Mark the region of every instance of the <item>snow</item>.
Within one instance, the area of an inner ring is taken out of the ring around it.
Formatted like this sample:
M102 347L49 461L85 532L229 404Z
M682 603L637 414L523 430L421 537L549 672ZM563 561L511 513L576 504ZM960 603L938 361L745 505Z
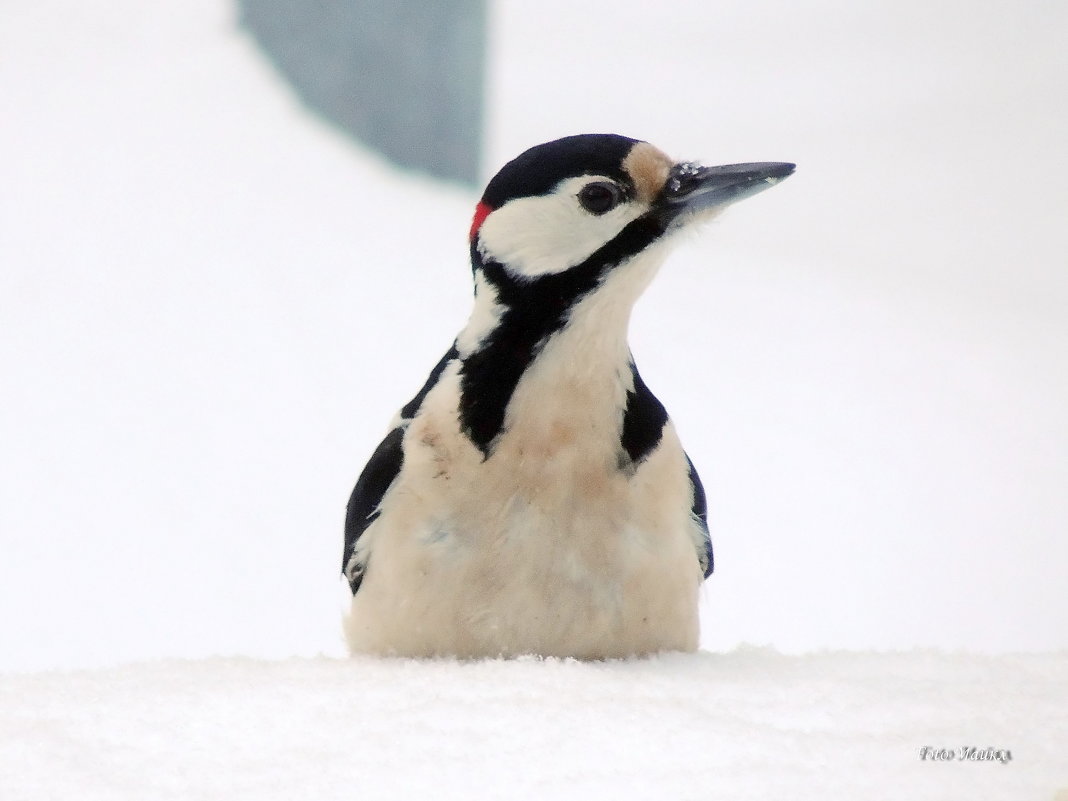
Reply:
M158 4L11 0L0 5L0 377L0 798L475 796L730 798L1048 798L1068 792L1064 711L1068 695L1068 414L1068 225L1068 52L1060 42L1068 11L1048 4L794 4L681 0L658 8L603 2L493 5L488 172L534 142L581 131L612 131L648 139L675 156L725 164L777 158L799 164L789 181L738 206L673 257L638 307L631 340L644 376L670 410L707 487L718 567L703 600L703 653L605 665L531 660L466 664L341 659L338 574L343 507L353 481L398 407L415 391L470 312L466 238L476 193L394 170L305 113L235 23L234 9L221 0ZM1011 749L1009 764L920 761L922 747Z
M106 670L0 676L0 775L5 776L5 799L218 799L576 798L765 799L774 798L1047 799L1068 788L1063 749L1068 740L1068 720L1049 700L1068 691L1064 656L987 657L916 652L907 654L828 653L799 657L750 648L723 654L672 655L650 660L596 664L537 659L479 662L301 659L272 662L232 659L147 663ZM1010 762L920 760L922 747L1010 750Z

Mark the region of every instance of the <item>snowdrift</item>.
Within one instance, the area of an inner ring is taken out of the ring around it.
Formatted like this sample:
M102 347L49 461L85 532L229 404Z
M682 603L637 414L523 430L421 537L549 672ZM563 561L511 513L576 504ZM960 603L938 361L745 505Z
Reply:
M937 653L828 653L795 658L766 649L742 648L723 654L668 655L649 660L597 663L536 659L472 662L316 658L274 662L239 659L145 663L104 670L0 675L0 772L6 801L49 799L257 799L529 799L795 799L986 799L1062 801L1068 790L1068 721L1059 702L1068 692L1068 655L988 657ZM923 748L953 752L950 760L921 759ZM961 748L976 749L971 759L959 759Z

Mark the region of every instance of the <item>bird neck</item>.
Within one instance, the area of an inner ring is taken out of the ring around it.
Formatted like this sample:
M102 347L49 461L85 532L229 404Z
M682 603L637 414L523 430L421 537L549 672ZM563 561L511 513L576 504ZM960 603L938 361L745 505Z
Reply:
M495 439L519 420L530 418L591 418L617 431L632 381L627 332L632 306L655 272L660 262L642 258L608 268L574 270L523 283L511 279L504 267L493 262L475 266L475 310L456 342L461 365L460 422L466 434L488 457Z

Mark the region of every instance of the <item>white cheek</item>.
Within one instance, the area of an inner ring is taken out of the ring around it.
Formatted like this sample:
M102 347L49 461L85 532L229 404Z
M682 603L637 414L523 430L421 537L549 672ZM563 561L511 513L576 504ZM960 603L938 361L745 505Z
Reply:
M510 201L487 217L479 232L479 247L483 256L498 262L517 275L531 277L562 272L582 262L646 209L645 205L635 201L627 202L602 215L592 215L580 206L576 196L582 187L593 180L607 180L592 175L563 181L552 193L543 196L520 198Z

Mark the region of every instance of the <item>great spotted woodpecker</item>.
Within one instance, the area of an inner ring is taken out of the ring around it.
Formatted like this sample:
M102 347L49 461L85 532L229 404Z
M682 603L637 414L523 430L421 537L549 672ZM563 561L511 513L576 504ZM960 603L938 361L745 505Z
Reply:
M699 641L698 590L714 568L704 490L664 408L640 377L626 341L631 308L659 268L676 233L791 175L792 163L757 163L710 167L675 161L647 142L608 134L572 136L533 147L505 165L488 184L469 229L475 305L469 320L415 397L404 406L359 478L347 507L342 569L353 595L345 627L351 651L406 656L496 657L528 654L596 659L695 649Z

